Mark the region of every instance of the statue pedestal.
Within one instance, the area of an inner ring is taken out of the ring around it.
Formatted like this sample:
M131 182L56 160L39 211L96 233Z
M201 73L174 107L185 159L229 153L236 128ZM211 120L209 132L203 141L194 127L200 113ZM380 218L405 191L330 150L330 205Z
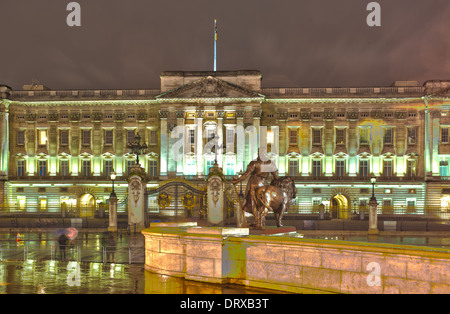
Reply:
M266 226L265 229L250 229L249 232L250 235L278 235L292 233L296 233L296 228L291 226L278 227L274 226Z
M116 232L117 230L117 197L115 196L110 196L109 201L109 222L108 231L112 232Z

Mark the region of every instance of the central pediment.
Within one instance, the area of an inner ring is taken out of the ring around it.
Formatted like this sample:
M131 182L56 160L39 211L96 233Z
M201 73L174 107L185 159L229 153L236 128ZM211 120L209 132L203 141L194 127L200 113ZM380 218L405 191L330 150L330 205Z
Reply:
M264 96L246 88L225 81L211 76L208 76L191 83L183 85L159 95L155 98L162 99L171 99L178 98L182 99L191 98L263 98Z

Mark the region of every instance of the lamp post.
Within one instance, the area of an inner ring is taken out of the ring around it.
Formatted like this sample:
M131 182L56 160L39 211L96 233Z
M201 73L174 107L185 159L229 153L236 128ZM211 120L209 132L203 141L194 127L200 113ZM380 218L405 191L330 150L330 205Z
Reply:
M376 198L375 199L374 189L376 182L376 177L372 176L370 180L370 181L372 185L372 197L370 198L369 205L369 228L368 233L372 235L380 233L377 227L377 208L378 204Z
M131 152L131 153L136 154L136 164L139 164L139 155L142 154L146 154L147 152L148 147L146 143L141 144L141 138L139 134L140 133L137 133L134 138L134 141L128 143L127 148L129 148Z
M114 182L116 178L116 174L113 170L110 175L110 176L112 183L112 191L110 195L109 202L109 222L108 231L114 232L117 231L117 199L116 194L114 190Z

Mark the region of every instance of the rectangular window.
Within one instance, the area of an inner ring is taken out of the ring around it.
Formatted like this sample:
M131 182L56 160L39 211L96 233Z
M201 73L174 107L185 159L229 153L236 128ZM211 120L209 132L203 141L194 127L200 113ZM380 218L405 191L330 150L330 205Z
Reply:
M26 197L24 196L18 196L17 198L18 210L22 210L22 211L26 209Z
M317 177L321 176L322 172L322 165L321 160L313 160L312 163L312 176Z
M417 136L417 128L409 128L407 129L408 143L410 145L414 145L416 144Z
M386 177L391 177L392 175L392 160L384 160L383 163L383 176Z
M91 172L91 164L90 160L83 160L82 163L82 175L86 177L90 176Z
M234 175L235 173L235 159L232 157L227 157L226 160L225 175Z
M69 176L69 161L67 160L61 160L60 163L60 175L63 176Z
M444 127L442 128L441 129L441 143L448 143L449 141L449 128Z
M17 175L20 176L24 176L25 174L25 161L23 160L18 160L17 163Z
M346 141L346 129L342 128L338 128L337 130L336 128L336 145L345 145Z
M38 145L41 146L46 146L47 142L47 130L38 130Z
M298 166L298 160L294 159L295 160L289 160L289 171L288 169L289 176L298 176L299 171Z
M194 158L187 158L186 161L186 167L185 174L188 175L195 175L197 174L196 163L196 159Z
M406 207L408 212L412 212L415 211L416 205L416 199L414 198L407 198L406 201Z
M440 161L440 176L448 176L448 161Z
M341 177L341 176L345 176L345 160L336 160L336 176Z
M104 174L106 177L110 177L111 174L113 170L113 161L111 160L104 160Z
M17 145L21 146L25 145L25 132L24 130L20 130L18 131L17 132Z
M392 199L383 199L382 202L382 208L383 212L391 212L393 208L392 207Z
M127 137L127 144L126 142L127 146L129 143L134 143L135 131L136 130L128 130L126 131Z
M45 198L41 198L40 200L39 198L39 202L38 207L39 205L39 211L46 211L47 209L47 199Z
M414 159L411 159L407 160L407 175L408 177L412 177L416 176L416 160Z
M384 131L384 143L385 145L389 145L393 144L393 129L391 128L386 128Z
M360 177L364 177L365 178L369 177L369 160L360 160L359 163L359 173Z
M312 144L315 145L321 145L322 143L322 129L318 128L313 128L312 131Z
M69 130L60 130L60 145L63 146L68 146L69 144Z
M82 130L82 145L85 146L90 146L91 144L91 130Z
M149 163L149 176L154 177L158 176L158 164L157 160L150 160Z
M157 145L157 131L155 130L150 130L150 140L149 145Z
M215 164L215 159L206 159L205 172L205 174L209 174L209 170L212 166L213 168L214 162Z
M360 145L368 145L369 143L369 128L360 128L359 131L359 135Z
M188 129L188 143L191 144L195 144L195 130L193 129Z
M135 164L135 160L127 160L127 172L126 172L129 177L131 170L131 169Z
M39 170L39 175L42 176L46 176L47 174L47 161L45 160L39 160L38 162L39 168L38 166Z
M104 135L104 145L113 145L113 130L105 130Z
M297 130L291 130L293 129L289 130L289 144L292 145L297 145Z

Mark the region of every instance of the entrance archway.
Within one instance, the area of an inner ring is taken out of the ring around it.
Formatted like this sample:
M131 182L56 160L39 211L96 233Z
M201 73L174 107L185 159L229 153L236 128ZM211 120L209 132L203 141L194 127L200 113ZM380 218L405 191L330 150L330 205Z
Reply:
M330 202L331 210L331 215L332 219L348 219L349 215L348 216L349 208L349 201L347 197L345 195L341 194L337 194L331 198L331 204Z
M95 213L96 204L95 197L91 194L82 194L80 198L80 217L93 217Z

